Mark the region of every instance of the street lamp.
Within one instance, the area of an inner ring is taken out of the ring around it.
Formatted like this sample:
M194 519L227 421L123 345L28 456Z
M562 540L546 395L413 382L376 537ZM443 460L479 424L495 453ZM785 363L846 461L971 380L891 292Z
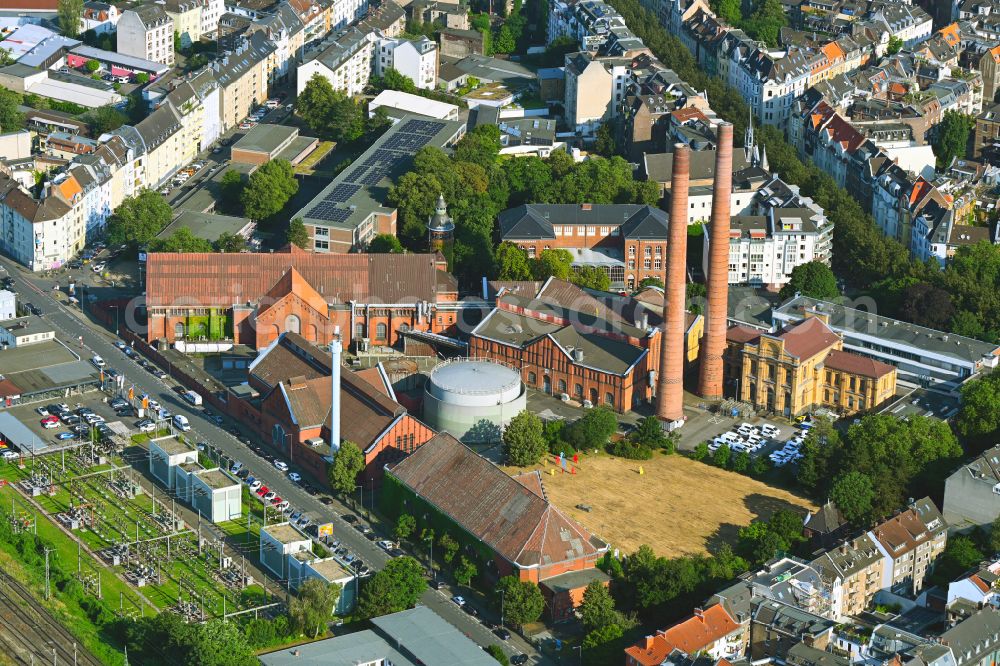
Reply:
M357 486L355 486L359 489L360 503L360 507L361 511L359 512L363 513L364 506L363 501L363 484L357 484Z
M574 649L579 651L579 662L582 666L583 661L582 660L582 645L578 645L573 648Z
M115 313L115 335L118 336L120 335L119 318L119 306L117 305L108 306L114 309Z
M425 538L425 541L428 541L430 545L430 566L432 573L432 582L436 582L436 569L434 565L433 552L433 535L429 532Z
M500 589L499 591L501 595L501 619L500 626L503 627L504 625L504 590Z

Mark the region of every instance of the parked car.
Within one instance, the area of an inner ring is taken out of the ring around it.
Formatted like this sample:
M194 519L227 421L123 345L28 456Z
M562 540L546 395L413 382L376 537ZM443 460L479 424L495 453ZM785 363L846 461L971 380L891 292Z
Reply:
M295 472L289 472L288 475L289 480L296 483L301 481L301 476L299 473Z
M142 419L136 423L136 427L137 427L139 431L144 433L151 432L155 430L155 422L149 419Z
M56 440L67 440L75 438L75 434L71 432L63 432L56 435Z
M98 355L94 355L91 359L91 363L98 368L104 368L106 364L103 358Z
M274 467L280 471L285 472L288 470L288 465L284 462L276 459L273 463Z
M494 628L493 632L497 637L504 641L509 640L511 636L509 631L503 627L499 627L495 629Z
M466 602L464 598L465 597L463 597L459 595L454 595L451 600L459 606L464 606Z
M263 497L265 501L271 501L275 497L278 495L273 491L268 491Z

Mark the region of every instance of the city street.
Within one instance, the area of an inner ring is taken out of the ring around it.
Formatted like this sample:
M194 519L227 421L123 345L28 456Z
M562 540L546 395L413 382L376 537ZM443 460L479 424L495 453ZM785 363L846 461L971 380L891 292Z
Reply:
M305 511L316 523L333 522L333 537L375 570L381 569L390 558L386 553L340 518L343 513L356 513L353 509L335 500L331 506L326 506L248 448L233 435L207 418L203 412L183 401L171 387L176 383L169 379L161 381L140 368L113 345L116 338L109 332L93 324L74 306L65 306L52 298L48 289L51 282L29 276L6 259L0 259L0 278L9 273L15 280L21 302L30 300L44 311L44 319L55 328L62 341L78 341L82 336L83 348L73 345L75 351L87 358L96 353L125 375L125 388L135 385L136 395L146 392L172 413L185 415L191 423L192 431L188 433L192 440L207 442L222 452L223 459L238 460L249 467L251 473L300 510ZM516 634L507 641L500 641L491 631L450 601L451 592L444 588L440 590L428 589L420 600L422 604L432 609L481 646L501 643L508 654L524 653L533 658L528 663L549 664L556 663L542 657ZM364 488L365 504L368 500L368 488ZM425 566L427 561L418 557ZM288 461L294 469L294 461Z

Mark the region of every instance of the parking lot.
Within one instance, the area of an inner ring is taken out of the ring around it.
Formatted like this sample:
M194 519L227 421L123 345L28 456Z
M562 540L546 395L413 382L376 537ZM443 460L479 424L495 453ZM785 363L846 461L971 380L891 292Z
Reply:
M901 418L907 416L922 415L945 420L949 420L957 414L959 409L959 397L921 388L919 388L904 395L888 406L883 411Z

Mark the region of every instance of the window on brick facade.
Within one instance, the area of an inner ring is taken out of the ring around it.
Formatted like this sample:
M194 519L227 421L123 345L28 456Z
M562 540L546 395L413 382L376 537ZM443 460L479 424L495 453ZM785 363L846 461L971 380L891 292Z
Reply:
M537 380L537 376L535 372L529 372L528 375L528 383L533 386L536 384Z
M386 339L387 335L387 328L386 324L382 323L378 323L376 327L376 339L382 340Z
M558 389L560 393L566 393L567 385L565 381L566 380L560 379L558 382Z
M582 384L578 383L576 383L574 387L574 393L578 398L582 398L583 396L583 389Z
M605 396L605 401L608 406L613 408L614 406L614 397L613 393L609 392L607 392Z

